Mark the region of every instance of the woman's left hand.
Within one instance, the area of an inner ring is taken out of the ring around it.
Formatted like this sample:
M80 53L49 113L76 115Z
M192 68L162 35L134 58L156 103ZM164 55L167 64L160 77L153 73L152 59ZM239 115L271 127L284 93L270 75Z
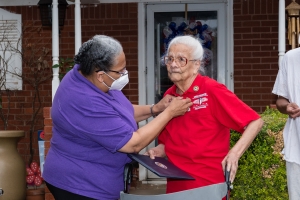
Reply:
M222 167L225 175L225 170L229 172L230 172L230 176L229 179L232 184L234 180L237 172L238 166L238 164L239 156L237 155L233 152L229 152L225 158L224 158L222 162Z
M230 178L231 184L234 180L238 169L238 162L240 158L248 148L251 144L261 129L263 125L263 120L260 118L257 119L252 121L246 126L246 128L243 133L241 138L238 141L231 149L223 160L222 162L222 166L225 173L225 170L230 171Z
M173 98L175 98L175 96L172 96L168 94L156 104L153 107L153 112L155 113L159 113L164 111L169 105Z

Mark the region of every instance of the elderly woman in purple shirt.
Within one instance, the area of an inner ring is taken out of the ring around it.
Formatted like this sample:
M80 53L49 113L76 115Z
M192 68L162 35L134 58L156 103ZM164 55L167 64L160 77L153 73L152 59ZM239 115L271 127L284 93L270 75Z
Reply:
M192 104L190 99L184 99L167 96L155 105L132 105L120 90L129 82L125 56L121 44L116 40L110 37L102 35L97 35L84 43L75 57L75 66L63 79L54 97L51 113L53 124L53 136L51 140L51 146L47 155L44 166L43 176L49 189L56 200L70 199L74 200L97 199L114 200L119 198L120 191L124 189L123 176L124 164L131 162L126 153L137 153L155 139L163 128L172 118L184 114ZM145 126L138 128L136 123L148 118L157 113L161 113Z

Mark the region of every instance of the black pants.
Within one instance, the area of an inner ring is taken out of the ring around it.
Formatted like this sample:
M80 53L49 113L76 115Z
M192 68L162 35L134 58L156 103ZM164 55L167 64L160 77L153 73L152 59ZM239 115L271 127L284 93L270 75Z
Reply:
M87 197L72 193L62 189L56 187L46 182L46 184L48 188L52 194L54 196L55 200L95 200L95 199Z

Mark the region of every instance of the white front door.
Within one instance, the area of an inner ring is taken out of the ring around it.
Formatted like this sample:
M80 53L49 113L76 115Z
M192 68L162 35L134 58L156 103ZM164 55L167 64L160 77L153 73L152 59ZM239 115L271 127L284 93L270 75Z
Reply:
M146 103L150 104L158 102L162 97L164 93L173 83L168 79L166 68L161 61L165 53L170 40L178 35L182 35L186 34L193 35L201 41L205 51L204 58L202 62L201 73L214 79L226 85L229 89L233 90L232 69L232 56L233 52L230 38L233 37L229 35L232 27L228 28L228 10L231 10L227 2L223 1L219 3L204 3L160 4L146 5L145 9L146 15L146 27L145 31L146 39L145 53L146 57L145 79L146 89ZM160 178L151 172L146 170L141 167L140 174L140 180L154 180ZM147 148L154 147L158 141L154 141Z

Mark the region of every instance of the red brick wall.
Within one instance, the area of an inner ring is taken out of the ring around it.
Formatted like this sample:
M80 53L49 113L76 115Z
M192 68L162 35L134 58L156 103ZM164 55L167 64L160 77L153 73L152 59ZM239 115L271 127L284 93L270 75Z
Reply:
M8 124L9 124L8 129L25 130L25 137L20 140L18 144L18 149L25 162L28 163L29 159L29 139L30 119L32 115L33 109L32 103L34 95L33 89L31 85L24 81L23 84L23 91L13 91L12 96L10 103L11 107L9 119ZM43 107L51 105L51 79L43 83L39 88L41 96L41 103L42 101L41 109L38 115L34 133L33 136L33 140L34 156L32 160L39 161L38 148L38 141L37 130L43 130L43 117L42 113ZM37 6L32 6L28 7L0 7L14 13L20 14L22 15L22 19L23 29L25 27L34 29L39 27L40 23L39 14ZM34 35L35 41L40 40L40 45L46 45L47 41L50 48L51 46L51 31L42 29L38 35ZM23 64L23 74L28 74L33 73L24 62ZM4 95L3 101L4 105L3 110L6 114L7 110L8 98ZM27 33L22 42L24 44L28 43L24 40L29 39ZM0 127L2 130L4 124L0 120ZM50 53L49 60L49 65L51 62L51 51ZM52 71L50 67L48 74ZM35 34L34 30L31 34ZM29 41L33 44L35 42Z
M84 42L98 34L102 34L114 37L122 43L126 57L126 65L127 69L130 73L130 82L123 90L124 93L132 103L138 103L138 68L137 64L138 52L137 50L138 46L137 42L138 38L137 13L137 3L121 3L119 4L108 4L88 5L82 5L81 12L82 22L81 20L82 30L82 42ZM75 46L74 42L75 38L74 25L74 6L69 5L66 14L65 26L62 28L60 38L60 55L63 57L74 57L75 49L74 51Z
M246 103L258 112L263 112L268 105L275 103L277 97L271 93L278 70L278 1L252 0L235 0L234 3L234 90L237 96L241 98ZM290 0L285 2L289 4ZM286 49L290 48L288 45Z

